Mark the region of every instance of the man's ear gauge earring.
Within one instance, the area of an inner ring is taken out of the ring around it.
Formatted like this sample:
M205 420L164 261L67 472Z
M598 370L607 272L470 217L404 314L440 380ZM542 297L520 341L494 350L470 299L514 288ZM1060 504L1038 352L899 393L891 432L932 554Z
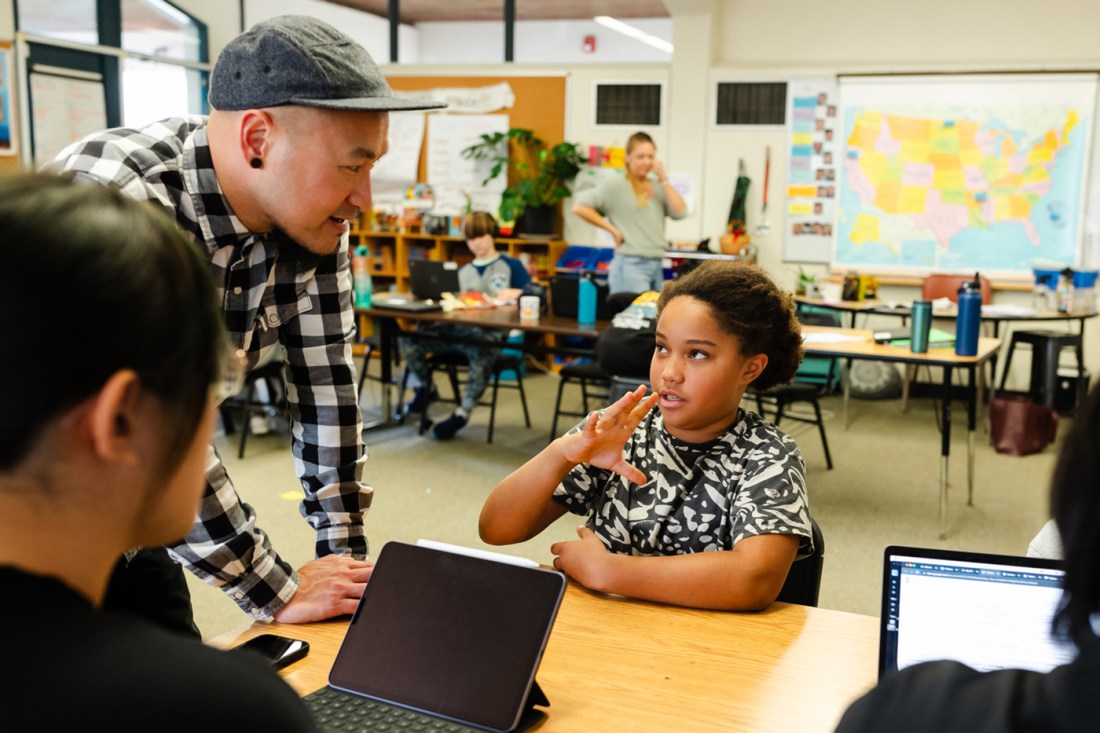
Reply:
M254 157L250 159L250 164L253 169L258 169L262 167L263 163L262 158Z

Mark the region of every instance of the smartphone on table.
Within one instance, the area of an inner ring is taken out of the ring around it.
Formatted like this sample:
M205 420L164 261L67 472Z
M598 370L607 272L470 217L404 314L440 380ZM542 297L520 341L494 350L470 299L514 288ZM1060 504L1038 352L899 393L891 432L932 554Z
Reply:
M309 645L307 641L284 637L273 634L262 634L236 647L231 651L239 651L258 655L267 660L274 669L280 669L305 656L309 650Z

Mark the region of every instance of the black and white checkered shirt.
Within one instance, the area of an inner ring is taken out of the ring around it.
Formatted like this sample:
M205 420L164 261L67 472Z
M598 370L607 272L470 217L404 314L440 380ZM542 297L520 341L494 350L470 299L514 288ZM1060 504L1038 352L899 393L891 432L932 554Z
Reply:
M316 554L345 553L365 558L368 547L362 523L374 490L360 481L367 454L362 439L351 346L355 333L346 238L334 255L316 256L279 235L250 233L234 214L215 176L204 116L166 119L141 129L115 129L93 134L63 150L45 169L75 172L78 177L116 186L131 197L161 203L204 250L222 302L230 338L248 354L250 367L278 344L283 345L295 467L305 494L301 511L317 532ZM221 587L254 618L271 618L296 592L299 580L294 570L275 553L265 533L255 525L255 512L239 496L213 448L207 462L207 485L196 523L184 541L170 548L177 558L212 585Z

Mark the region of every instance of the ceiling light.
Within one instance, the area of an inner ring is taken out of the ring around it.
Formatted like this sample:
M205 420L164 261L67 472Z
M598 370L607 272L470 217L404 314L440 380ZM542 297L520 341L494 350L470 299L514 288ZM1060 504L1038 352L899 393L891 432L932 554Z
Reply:
M673 44L670 42L645 32L633 26L609 16L595 16L594 21L604 26L670 54L673 52Z

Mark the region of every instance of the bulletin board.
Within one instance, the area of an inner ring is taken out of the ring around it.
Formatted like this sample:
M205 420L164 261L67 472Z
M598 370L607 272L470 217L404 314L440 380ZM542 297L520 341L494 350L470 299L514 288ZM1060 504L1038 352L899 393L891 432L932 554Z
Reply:
M506 82L512 89L515 99L513 107L499 111L508 114L510 127L530 129L550 147L565 140L566 80L565 75L545 76L413 76L393 75L386 78L393 90L404 91L427 90L442 87L482 87ZM422 152L418 174L418 181L426 181L426 155Z

